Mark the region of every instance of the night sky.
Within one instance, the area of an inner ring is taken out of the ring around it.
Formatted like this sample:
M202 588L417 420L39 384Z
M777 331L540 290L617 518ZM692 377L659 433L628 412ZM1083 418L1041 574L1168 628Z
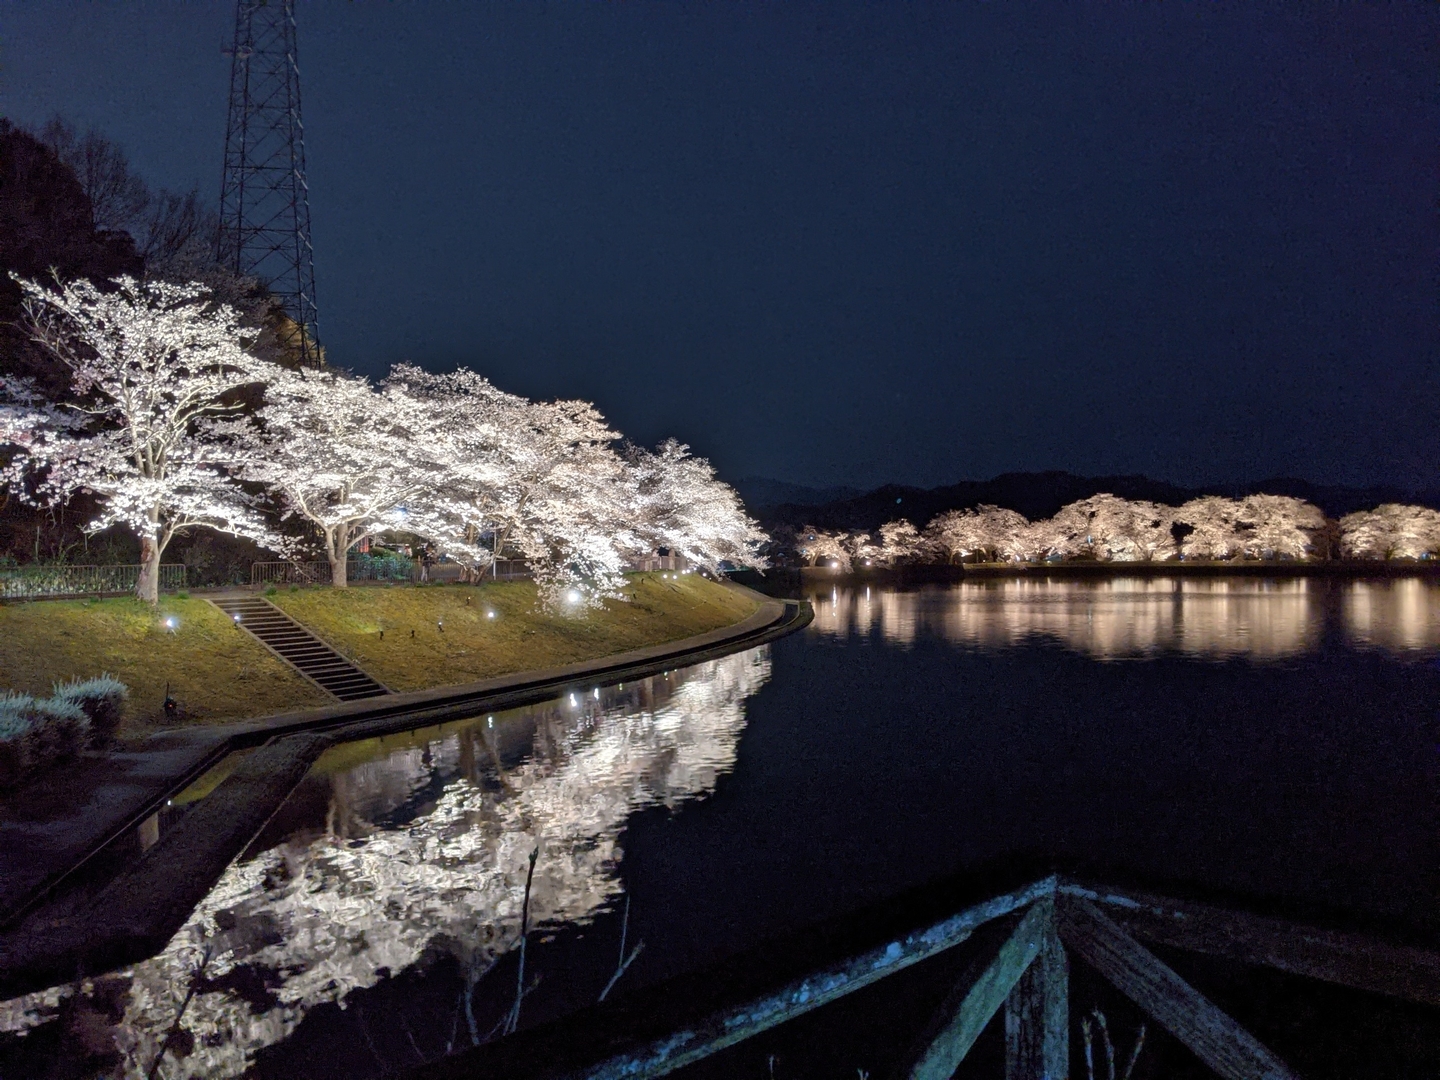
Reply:
M759 475L812 484L944 483L1024 469L1143 473L1181 483L1252 481L1281 473L1329 483L1436 485L1440 376L1440 150L1440 6L1093 5L367 4L301 4L298 21L321 331L333 363L372 375L405 358L438 369L465 363L524 395L588 397L637 442L677 434L732 478ZM57 112L119 140L151 183L218 194L234 6L60 3L0 6L0 114L35 125Z

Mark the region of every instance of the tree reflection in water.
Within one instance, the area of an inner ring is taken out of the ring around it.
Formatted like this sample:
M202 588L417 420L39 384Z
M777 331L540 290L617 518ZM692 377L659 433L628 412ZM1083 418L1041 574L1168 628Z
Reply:
M1041 578L971 580L951 587L904 590L867 586L837 587L815 593L815 632L841 637L879 634L889 643L910 644L922 633L976 648L1006 648L1031 638L1047 638L1095 659L1117 659L1169 653L1200 658L1283 659L1317 649L1333 598L1338 596L1341 628L1353 644L1400 652L1432 651L1440 646L1440 585L1427 578L1334 582L1308 578L1114 578L1093 581Z
M161 1076L228 1077L243 1073L259 1049L283 1041L312 1009L406 970L428 949L450 950L465 971L479 972L518 943L525 878L531 849L541 847L531 898L531 927L587 923L618 894L619 832L630 813L649 805L673 806L707 795L734 764L748 699L770 679L770 649L763 647L618 689L579 692L542 707L420 733L396 750L385 740L357 764L355 747L339 747L318 764L307 785L329 784L324 824L296 828L280 843L232 866L159 956L106 978L128 984L123 1015L110 1032L127 1076L146 1075L184 998L203 948L213 953L183 1018L188 1054L166 1062ZM0 1003L0 1030L21 1031L53 1018L67 988Z

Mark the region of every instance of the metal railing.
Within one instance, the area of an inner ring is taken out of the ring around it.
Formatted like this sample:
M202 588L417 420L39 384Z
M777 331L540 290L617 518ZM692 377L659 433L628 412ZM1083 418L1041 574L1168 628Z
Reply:
M121 595L135 591L142 567L138 564L118 564L114 565L31 565L0 569L0 598L19 599L78 595ZM186 566L182 564L160 564L159 587L163 592L186 588Z
M532 576L528 567L523 559L496 559L482 577L497 580L521 580L528 579Z
M273 561L251 563L251 585L274 584L328 584L332 578L330 566L327 562L309 562Z
M632 569L642 572L667 571L682 571L688 568L688 562L684 557L672 555L668 556L650 556L637 559Z
M293 560L251 563L251 584L328 585L333 580L330 563L323 561L297 562ZM414 563L406 561L361 559L347 561L346 573L348 582L383 581L412 581L418 579L418 569Z
M251 563L251 585L327 585L333 580L329 562L270 561ZM381 581L422 581L419 565L412 561L362 559L347 561L347 582ZM522 559L500 559L475 576L477 580L525 580L533 576ZM456 581L456 575L446 571L454 569L455 564L441 563L431 565L428 579L434 581Z

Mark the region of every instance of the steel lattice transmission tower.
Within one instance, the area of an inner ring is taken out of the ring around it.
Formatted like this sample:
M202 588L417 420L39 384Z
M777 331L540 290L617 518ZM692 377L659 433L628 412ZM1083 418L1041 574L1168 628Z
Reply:
M324 363L319 341L310 223L293 0L238 0L232 59L232 67L216 255L218 262L265 284L293 321L288 343L307 367Z

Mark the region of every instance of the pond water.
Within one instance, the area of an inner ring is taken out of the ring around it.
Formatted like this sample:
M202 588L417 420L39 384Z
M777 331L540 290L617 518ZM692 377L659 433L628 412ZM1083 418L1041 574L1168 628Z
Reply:
M645 946L619 984L623 989L662 979L779 933L980 862L1024 853L1243 893L1284 897L1440 929L1440 833L1435 790L1440 776L1440 588L1425 578L1335 582L1312 579L1148 579L1096 581L1006 579L913 589L837 585L814 593L815 623L775 644L624 686L584 686L540 706L331 750L260 838L232 867L161 956L95 983L65 1006L59 990L0 1005L0 1065L112 1058L116 1075L146 1075L188 991L195 990L159 1076L372 1076L432 1060L494 1032L513 999L526 869L536 848L527 971L540 979L523 1004L524 1023L541 1022L592 1002L615 970L622 935Z

